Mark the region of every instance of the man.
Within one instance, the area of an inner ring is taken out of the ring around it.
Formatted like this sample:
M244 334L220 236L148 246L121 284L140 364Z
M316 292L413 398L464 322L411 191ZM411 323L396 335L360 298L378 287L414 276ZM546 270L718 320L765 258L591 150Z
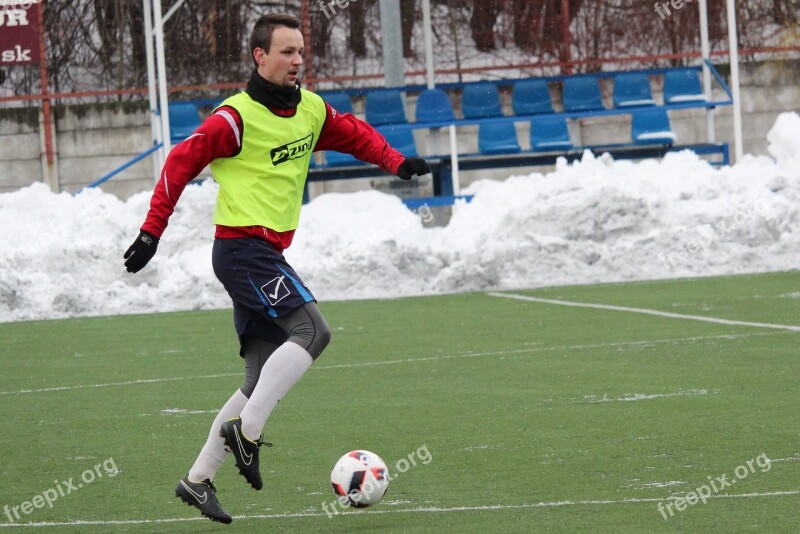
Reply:
M233 519L220 507L212 481L228 453L232 453L239 471L254 489L262 489L259 461L262 430L273 408L303 375L330 341L331 333L310 291L281 254L291 243L298 224L303 192L312 150L334 150L351 154L405 180L431 171L424 159L406 158L391 147L371 126L349 114L340 114L315 94L300 88L298 78L303 62L303 39L298 18L283 14L265 14L256 22L248 44L256 67L244 91L225 100L203 124L170 152L152 197L149 212L136 240L124 254L126 270L135 274L150 261L184 187L209 164L220 189L214 214L216 228L212 259L215 273L233 300L234 320L245 368L245 381L222 408L213 423L206 442L193 466L176 487L176 496L214 521L230 523Z

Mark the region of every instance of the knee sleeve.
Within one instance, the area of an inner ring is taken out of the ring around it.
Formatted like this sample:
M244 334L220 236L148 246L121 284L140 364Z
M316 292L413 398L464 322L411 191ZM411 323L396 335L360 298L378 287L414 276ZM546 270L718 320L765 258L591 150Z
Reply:
M245 376L243 384L239 390L248 398L252 395L259 378L261 370L268 358L277 348L279 344L272 343L255 337L247 337L243 338L242 348L242 352L245 362Z
M276 318L275 322L287 333L287 341L292 341L306 350L315 361L331 340L331 332L316 303L309 302L285 316Z

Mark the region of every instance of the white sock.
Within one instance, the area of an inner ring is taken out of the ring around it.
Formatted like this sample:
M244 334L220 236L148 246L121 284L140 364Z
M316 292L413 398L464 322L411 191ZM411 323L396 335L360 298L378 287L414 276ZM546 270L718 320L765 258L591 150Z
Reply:
M208 479L213 481L214 477L229 453L224 448L224 439L219 435L221 424L231 418L239 416L248 399L238 388L219 412L213 422L207 440L194 464L190 470L188 477L191 482L198 482Z
M281 398L286 394L311 366L313 359L307 351L295 343L287 341L275 350L263 366L258 381L250 398L241 411L242 427L243 434L254 442L261 436L263 428L271 412Z

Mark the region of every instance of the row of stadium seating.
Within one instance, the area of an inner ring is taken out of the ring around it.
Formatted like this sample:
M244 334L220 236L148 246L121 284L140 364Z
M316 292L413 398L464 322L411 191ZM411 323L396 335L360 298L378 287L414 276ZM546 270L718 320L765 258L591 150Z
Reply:
M567 151L575 148L568 129L566 119L559 115L540 115L530 120L530 145L533 152ZM677 139L672 131L666 110L658 108L653 109L641 109L632 111L631 138L634 145L644 145L653 144L672 145ZM502 122L487 120L478 124L478 149L480 154L491 155L520 153L522 150L514 124L506 121ZM406 128L398 128L392 125L384 125L376 128L387 140L393 146L407 156L416 157L418 154L412 129ZM325 153L325 163L330 166L356 165L362 163L348 154L329 151Z
M613 105L618 111L631 113L631 141L633 145L652 144L672 145L676 139L671 127L666 109L658 105L652 95L649 78L644 72L619 73L614 76ZM573 149L565 116L556 113L548 81L540 78L515 81L512 91L512 108L515 116L530 116L530 144L532 152L563 151ZM490 119L504 117L500 95L495 82L464 84L461 96L461 117L480 120L478 127L478 149L481 154L507 154L522 152L514 123L507 121L494 121ZM365 101L365 119L382 133L392 145L405 148L409 154L417 154L411 129L393 129L394 125L408 124L402 92L395 89L367 91ZM565 113L602 111L607 109L603 103L598 76L578 75L563 79L561 102ZM705 101L697 69L672 69L664 73L664 105ZM428 89L419 93L414 111L415 125L430 123L457 122L456 111L447 93L441 89ZM329 92L322 95L333 107L342 112L353 112L350 94L346 92ZM350 156L330 152L325 155L327 165L350 165L358 163Z
M400 89L379 89L357 88L319 93L339 111L352 111L351 97L365 98L366 118L405 155L418 155L416 140L427 134L425 156L431 164L435 202L451 203L458 188L457 168L467 171L525 166L553 165L560 156L572 161L588 150L596 154L610 153L614 158L633 159L661 157L672 151L691 150L699 155L722 158L712 164L727 165L730 160L728 143L708 143L676 144L667 113L678 109L709 108L733 105L732 92L714 66L707 60L706 65L728 98L707 100L701 89L698 68L658 68L629 72L605 72L533 79L509 79L487 82L441 83L432 91L421 85L407 85ZM573 146L567 121L612 115L631 115L631 142L613 144ZM312 157L308 182L374 177L378 170L348 156L329 151L325 162ZM209 109L217 105L220 100L208 98L169 104L171 144L177 144L194 132ZM478 128L478 153L461 152L456 148L453 153L441 154L435 130L450 127L451 146L455 146L453 132L465 126ZM159 148L161 144L154 141L154 145L87 186L98 186ZM657 104L651 95L649 76L663 77L663 104ZM512 114L504 114L497 86L512 88ZM614 82L613 105L605 108L600 89L600 80ZM415 121L408 123L403 94L417 95ZM517 134L518 126L523 133L529 127L530 149L521 150ZM459 119L445 90L460 94ZM554 107L552 93L557 94L558 111Z
M560 151L573 149L565 117L558 115L539 115L530 120L530 144L533 151ZM632 111L631 136L634 144L672 144L675 140L666 111L662 109L638 109ZM486 120L478 125L478 148L481 154L497 154L522 152L514 123ZM169 112L172 144L176 144L190 135L201 124L197 104L193 102L175 102L169 104ZM417 103L417 123L429 120L455 120L447 95L442 90L434 89L421 94ZM413 157L418 156L414 135L410 128L394 128L392 124L377 125L378 131L396 148L403 154ZM325 154L326 165L339 166L359 164L357 160L348 154L329 151ZM473 115L467 112L470 117L490 119L501 116L498 97L496 112L481 111ZM348 100L336 102L335 98L331 105L342 112L353 112Z
M563 112L597 111L607 109L603 103L598 75L577 75L563 79L562 100ZM539 78L519 80L512 85L512 108L515 115L529 115L555 113L548 80ZM461 113L464 119L478 119L504 116L497 84L490 82L464 84L461 99ZM397 89L367 91L365 103L365 120L374 126L408 123L402 93ZM645 73L635 72L631 73L619 73L614 76L613 106L617 109L657 106L652 94L649 77ZM701 85L698 69L671 69L664 74L664 104L706 101ZM429 90L421 92L417 103L415 117L417 123L455 119L455 111L446 93L441 90ZM330 92L321 94L334 108L344 112L353 112L349 92Z
M563 151L573 149L565 113L591 113L605 110L598 75L577 75L564 78L561 93L563 113L556 113L549 82L542 78L513 80L511 106L515 116L525 116L530 122L530 146L532 152ZM407 119L403 93L398 89L377 89L366 92L364 108L366 121L376 127L394 146L407 155L418 155L412 129L395 127L404 124L424 125L428 123L457 122L456 110L447 93L441 89L430 89L419 92L414 111L415 122L411 123ZM619 113L631 112L631 144L671 144L675 142L666 108L658 105L653 97L648 76L642 72L613 74L613 106ZM491 82L465 83L461 92L460 116L467 120L478 120L478 149L480 154L506 154L522 152L514 122L490 120L505 117L497 85ZM664 73L663 100L665 105L705 101L697 69L669 69ZM172 143L176 144L193 132L200 123L198 102L170 102L169 109ZM353 109L350 92L321 92L324 99L338 111L352 113ZM325 164L333 167L359 164L351 155L329 152L325 156Z

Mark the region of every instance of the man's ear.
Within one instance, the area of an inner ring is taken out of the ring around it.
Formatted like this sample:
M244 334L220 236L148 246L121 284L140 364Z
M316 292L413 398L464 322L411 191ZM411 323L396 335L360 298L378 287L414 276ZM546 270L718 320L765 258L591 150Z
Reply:
M256 47L253 51L253 56L255 60L258 65L262 65L266 64L266 51L260 47Z

